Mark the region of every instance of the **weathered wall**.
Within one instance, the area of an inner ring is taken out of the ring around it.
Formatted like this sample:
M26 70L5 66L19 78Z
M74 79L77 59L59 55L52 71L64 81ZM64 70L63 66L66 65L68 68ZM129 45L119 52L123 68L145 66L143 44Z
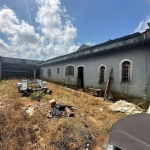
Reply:
M41 61L27 59L11 58L9 57L3 57L1 58L3 63L7 63L18 64L30 64L35 65L39 62Z
M81 65L85 67L84 70L84 86L87 87L92 87L105 89L106 84L100 84L98 83L99 79L99 75L98 70L99 66L103 64L106 66L106 78L108 79L111 68L113 68L113 79L112 90L121 92L122 93L132 95L138 97L143 97L145 89L147 72L146 62L147 56L145 48L137 46L137 47L125 49L121 49L111 52L100 53L94 56L86 57L82 58L77 58L74 60L70 60L65 62L56 63L42 67L44 71L43 77L46 79L53 81L66 83L70 84L77 85L77 67ZM132 61L133 63L133 67L132 82L131 84L125 83L120 83L119 78L120 73L119 64L123 59L128 59ZM71 77L69 77L65 76L65 66L70 64L75 66L75 76ZM48 77L47 72L47 70L50 66L51 70L52 68L51 77ZM58 74L56 73L56 69L58 65L60 68L60 73ZM148 62L149 66L150 62Z
M147 84L149 84L149 85L147 85L148 90L147 90L147 100L149 100L150 101L150 44L146 48L147 53L146 53L146 65L147 65L146 70L147 70L147 77L146 78L147 79ZM149 83L148 83L149 82Z
M21 77L28 78L33 77L33 69L37 67L37 63L40 61L34 60L23 59L13 58L5 57L1 57L1 75L2 79L14 77Z
M0 57L0 81L1 79L1 55Z

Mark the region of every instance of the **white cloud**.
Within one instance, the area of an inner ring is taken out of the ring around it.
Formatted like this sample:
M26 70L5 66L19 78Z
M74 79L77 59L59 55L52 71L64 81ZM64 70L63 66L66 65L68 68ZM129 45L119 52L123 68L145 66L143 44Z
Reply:
M1 39L0 40L0 52L2 56L5 55L10 55L10 50L8 45Z
M37 4L38 2L39 10L37 14L36 21L40 24L40 28L47 41L48 41L50 45L46 46L49 47L49 46L51 47L51 51L50 51L53 55L53 56L57 55L61 55L66 53L71 52L78 49L79 46L75 45L74 46L74 41L77 35L77 30L72 24L72 18L70 18L66 13L65 15L66 10L65 8L61 6L61 4L59 0L36 0ZM47 48L45 49L48 50Z
M79 46L74 44L74 41L77 35L77 30L72 24L72 18L69 17L66 13L66 9L61 5L60 0L36 0L36 4L38 5L38 10L37 15L35 20L39 23L39 27L35 27L30 25L26 22L17 18L17 16L14 11L6 7L0 9L0 32L4 34L7 38L7 45L5 40L0 39L0 52L2 56L6 56L26 58L39 59L46 59L72 52L78 49ZM39 33L36 33L36 32L35 28L40 29Z
M150 17L149 15L146 19L141 21L138 26L135 30L135 32L143 32L146 31L144 30L148 28L148 27L147 23L150 22Z
M27 22L18 20L16 14L10 9L6 7L4 7L4 8L0 10L0 31L7 36L7 40L9 44L7 44L7 48L3 49L2 45L0 45L0 51L4 51L5 49L5 53L1 54L3 56L19 57L26 58L34 58L34 53L31 52L33 52L38 50L40 46L44 46L44 37L40 36L39 34L35 33L35 29L34 27L29 25ZM3 40L3 45L6 45L6 42L5 44ZM29 56L29 53L32 53L33 54ZM9 54L8 52L9 50Z

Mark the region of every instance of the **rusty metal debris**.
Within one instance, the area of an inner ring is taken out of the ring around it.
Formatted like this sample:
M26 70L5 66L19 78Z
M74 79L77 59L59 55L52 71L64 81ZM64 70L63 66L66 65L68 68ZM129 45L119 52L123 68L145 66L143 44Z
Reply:
M40 100L40 96L43 94L41 93L52 94L52 91L50 90L48 90L47 86L47 82L43 81L39 79L34 79L33 81L29 80L21 80L21 82L17 83L18 90L19 92L27 95L32 95L30 94L36 91L42 91L37 95L36 95L35 99Z

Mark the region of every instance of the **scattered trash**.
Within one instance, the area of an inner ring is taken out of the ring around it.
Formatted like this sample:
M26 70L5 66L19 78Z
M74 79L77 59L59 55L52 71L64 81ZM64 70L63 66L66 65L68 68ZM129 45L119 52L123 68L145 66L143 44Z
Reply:
M73 109L70 108L66 106L65 109L65 110L67 117L74 117L74 113Z
M90 133L85 133L85 138L87 142L88 147L89 145L90 143L91 145L91 139L92 137Z
M40 108L40 109L45 109L45 107L46 103L39 103L41 104L30 105L26 107L22 107L23 111L24 109L28 115L31 116L34 114L35 109ZM42 107L43 107L44 108L42 108Z
M102 150L100 148L100 144L99 146L95 138L91 133L87 132L85 133L84 134L85 140L86 142L85 149L82 150Z
M56 116L55 117L59 118L63 116L68 117L74 117L74 110L76 110L76 108L72 106L63 105L59 104L55 104L52 108L52 109L48 115L47 116L48 118L52 117Z
M30 108L26 109L26 111L29 115L29 116L33 115L35 107L28 107Z
M30 80L21 80L21 82L19 83L17 83L17 85L19 92L24 94L25 95L32 95L30 94L36 91L41 91L38 95L34 95L36 96L32 99L35 99L39 101L41 97L41 96L43 93L48 94L52 94L52 92L53 91L49 90L48 91L47 84L46 82L39 79L36 79L32 81Z
M143 111L141 108L134 104L127 102L123 100L119 100L121 101L117 101L117 102L110 105L109 107L112 111L117 112L122 112L128 114L142 113Z

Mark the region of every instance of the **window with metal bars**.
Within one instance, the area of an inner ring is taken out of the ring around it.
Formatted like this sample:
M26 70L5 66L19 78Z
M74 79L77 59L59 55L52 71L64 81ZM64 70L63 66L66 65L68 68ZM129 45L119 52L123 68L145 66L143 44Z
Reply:
M66 69L66 76L73 76L74 74L74 66L67 66Z
M130 62L128 61L126 61L122 63L122 82L130 82Z
M105 66L101 66L100 69L100 83L104 83L105 81Z
M51 68L48 68L47 73L50 78L51 76Z

